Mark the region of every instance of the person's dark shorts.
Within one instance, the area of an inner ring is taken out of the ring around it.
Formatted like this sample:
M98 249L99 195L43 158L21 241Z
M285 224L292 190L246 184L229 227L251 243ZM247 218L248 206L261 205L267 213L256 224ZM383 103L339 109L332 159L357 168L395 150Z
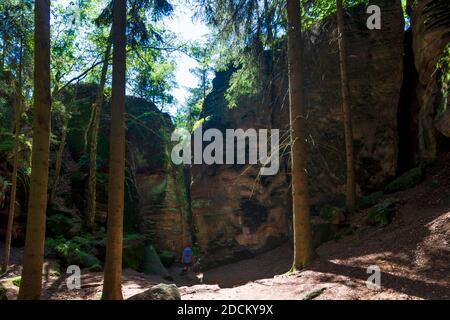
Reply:
M192 267L192 262L188 263L184 263L184 266L187 267Z

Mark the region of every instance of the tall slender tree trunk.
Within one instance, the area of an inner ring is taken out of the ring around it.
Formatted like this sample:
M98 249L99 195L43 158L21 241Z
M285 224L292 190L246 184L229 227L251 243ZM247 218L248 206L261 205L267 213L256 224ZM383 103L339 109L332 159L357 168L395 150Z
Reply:
M123 224L124 196L125 160L125 94L126 72L126 0L114 0L113 17L113 59L112 94L110 148L108 206L107 239L106 257L105 261L103 294L102 298L108 300L119 300L123 299L121 288L122 264Z
M5 62L7 54L8 48L8 44L9 38L7 34L3 34L3 45L1 57L0 62L0 70L2 70L3 71L5 66Z
M293 270L307 266L313 258L314 250L313 252L310 216L310 206L308 184L308 179L306 171L307 164L305 135L305 121L303 66L303 47L301 25L301 15L300 0L287 0L288 30L288 64L290 111L291 145L292 187L293 211L294 254Z
M111 53L111 35L108 40L107 48L105 52L105 61L102 67L100 82L96 95L96 99L92 107L94 114L92 125L90 148L90 155L88 188L87 199L88 197L86 226L90 230L94 229L96 212L96 188L97 178L96 174L97 164L97 147L101 110L103 102L104 90L108 70L110 51Z
M15 136L13 168L12 179L11 192L8 216L7 226L5 240L1 270L2 273L6 272L9 264L10 251L13 225L15 210L16 196L18 167L19 149L20 145L19 141L20 135L20 121L21 117L23 100L22 95L22 84L23 62L23 43L21 38L20 45L19 64L17 86L17 100L15 106Z
M35 47L34 62L34 104L33 127L32 170L30 182L30 193L27 220L26 239L21 283L19 293L19 299L40 299L42 286L42 270L44 250L47 198L50 134L51 103L50 82L50 0L35 0L35 26L34 43Z
M66 110L63 116L64 116L61 138L59 146L57 152L55 166L55 174L54 181L48 202L52 203L56 197L61 177L61 172L63 159L64 151L66 144L67 137L67 133L69 122L71 115L70 111ZM71 102L71 105L75 103L77 97L79 84L78 82L74 91L74 95Z
M57 150L55 166L55 176L54 181L50 195L49 199L49 203L53 203L54 202L60 181L61 172L62 164L63 160L64 150L66 143L67 136L67 132L69 117L68 115L65 115L64 123L63 125L60 143Z
M94 108L91 108L90 119L89 117L88 123L83 133L83 148L82 153L83 155L87 153L87 150L89 142L88 140L89 138L89 133L91 130L92 125L94 117L95 112Z
M267 43L270 49L271 48L272 50L273 40L274 42L274 37L272 25L272 19L273 19L272 15L270 11L268 0L264 0L264 16L267 32Z
M338 41L340 62L341 82L342 106L345 139L347 172L346 195L346 205L349 210L353 211L356 207L356 193L355 170L353 144L353 137L352 120L350 103L349 82L346 59L347 55L344 33L345 32L344 19L342 0L336 0L337 9Z

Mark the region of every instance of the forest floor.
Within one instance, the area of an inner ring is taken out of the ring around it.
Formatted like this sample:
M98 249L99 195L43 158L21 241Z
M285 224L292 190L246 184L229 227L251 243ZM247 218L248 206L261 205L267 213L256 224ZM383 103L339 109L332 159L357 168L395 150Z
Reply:
M317 249L317 258L310 268L291 274L285 273L290 269L292 258L292 250L288 244L252 258L212 269L199 274L179 275L180 267L174 266L170 271L180 291L183 300L211 299L237 299L246 300L269 299L303 299L309 294L314 293L316 299L450 299L450 178L450 154L442 158L428 169L426 180L415 188L389 195L400 200L401 204L391 224L383 228L369 227L365 222L365 211L351 216L350 221L356 228L356 232L324 244ZM45 268L44 299L100 299L103 273L82 273L81 290L68 291L65 282L68 275L62 274L53 269L52 262L48 261ZM131 270L124 270L123 281L124 299L143 291L158 283L169 283L160 278L144 275ZM12 253L12 261L14 265L8 273L0 278L0 283L20 275L22 249L14 249ZM381 289L370 289L365 285L368 278L367 267L377 265L381 271Z

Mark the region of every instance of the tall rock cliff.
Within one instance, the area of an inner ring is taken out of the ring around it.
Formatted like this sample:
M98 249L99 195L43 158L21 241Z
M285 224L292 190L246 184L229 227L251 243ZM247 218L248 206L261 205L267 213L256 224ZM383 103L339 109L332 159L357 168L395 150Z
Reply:
M285 55L286 50L284 46L276 57L269 57L274 80L257 95L238 98L236 108L228 110L224 94L228 87L233 70L218 73L213 83L213 90L205 101L203 115L207 120L204 124L204 129L213 127L220 129L279 128L282 143L280 172L274 176L258 177L258 166L223 166L193 165L191 193L193 217L197 232L197 238L204 255L205 263L211 265L219 261L236 259L259 252L287 239L289 232L289 221L291 214L289 158L286 146L289 120L288 105L287 69ZM384 0L375 2L382 9L382 30L369 30L366 26L367 15L366 7L360 6L346 13L346 36L349 54L348 58L358 184L359 193L377 189L397 173L397 113L403 76L404 19L400 1ZM341 106L339 63L337 44L337 29L335 17L331 17L311 28L305 34L305 84L309 154L309 172L313 205L319 205L327 201L342 202L345 185L345 154Z
M434 159L440 150L450 148L450 108L450 101L447 97L450 90L448 79L442 79L443 73L450 73L450 3L446 0L420 0L418 1L410 1L409 7L411 15L412 35L412 42L415 67L418 72L418 79L414 88L410 88L415 92L418 105L415 128L418 133L417 138L418 150L417 159ZM441 68L437 68L437 63L442 59L447 59L442 64Z

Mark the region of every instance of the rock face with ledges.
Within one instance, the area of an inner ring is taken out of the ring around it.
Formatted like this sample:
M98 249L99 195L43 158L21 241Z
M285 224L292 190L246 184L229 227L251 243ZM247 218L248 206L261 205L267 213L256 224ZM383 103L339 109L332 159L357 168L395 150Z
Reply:
M450 138L450 100L444 96L444 92L450 90L450 84L441 82L441 74L439 70L436 70L436 65L439 60L443 56L445 47L450 46L450 3L446 0L418 0L412 5L413 46L415 62L415 66L418 71L418 82L414 88L419 104L419 109L416 118L418 135L417 138L419 147L418 154L418 159L434 159L439 151L444 137ZM447 47L447 58L450 62L450 49Z
M216 166L193 165L191 190L193 215L198 241L203 253L203 263L213 265L219 261L239 259L267 249L288 238L291 212L289 156L286 144L289 139L289 114L286 56L286 47L282 44L279 54L267 63L266 69L273 72L274 81L255 96L238 98L236 108L228 110L224 94L228 87L232 71L218 72L213 83L213 89L205 102L202 116L207 118L203 129L212 128L224 129L273 128L280 129L281 152L280 171L276 176L258 177L259 166L220 165ZM397 172L397 112L403 75L403 61L404 21L400 1L375 1L382 9L382 30L367 30L366 25L366 8L362 6L353 9L346 14L346 23L351 100L353 112L354 144L357 161L358 188L361 193L379 188ZM328 199L335 199L336 204L341 204L345 187L345 154L341 105L339 61L336 37L337 33L335 17L330 18L314 26L305 34L305 84L309 154L309 172L312 203L315 207Z

